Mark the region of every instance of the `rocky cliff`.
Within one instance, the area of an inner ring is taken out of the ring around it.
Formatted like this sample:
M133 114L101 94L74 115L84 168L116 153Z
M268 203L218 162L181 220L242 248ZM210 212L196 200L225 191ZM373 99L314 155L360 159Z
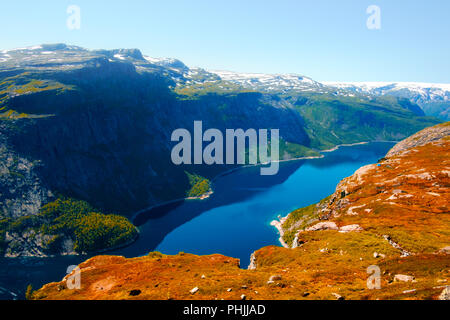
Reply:
M442 129L450 127L449 123L421 132L422 142L400 151L401 143L393 149L399 151L375 164L364 167L339 183L334 194L315 205L292 212L283 222L284 240L292 249L273 246L263 248L252 254L252 270L241 270L237 260L219 255L197 256L186 254L171 256L153 253L145 257L126 259L122 257L101 256L95 257L81 264L81 290L67 290L66 280L46 285L32 295L34 299L394 299L436 299L448 296L450 254L450 212L448 206L450 198L450 138L447 133L439 139L434 138Z

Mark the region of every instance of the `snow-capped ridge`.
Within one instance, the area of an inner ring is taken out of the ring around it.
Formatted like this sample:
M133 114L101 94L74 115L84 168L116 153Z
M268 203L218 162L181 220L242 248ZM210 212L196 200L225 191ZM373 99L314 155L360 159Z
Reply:
M244 73L220 70L208 70L210 73L218 75L222 80L232 82L247 88L272 91L281 90L279 91L294 90L310 90L313 88L320 88L324 86L308 77L296 74L276 74L254 73Z
M446 91L450 91L450 84L440 83L413 82L331 82L326 81L322 84L342 88L359 88L362 90L370 90L388 88L390 87L400 89L406 88L411 90L424 89L431 89L429 88L437 89L441 89Z

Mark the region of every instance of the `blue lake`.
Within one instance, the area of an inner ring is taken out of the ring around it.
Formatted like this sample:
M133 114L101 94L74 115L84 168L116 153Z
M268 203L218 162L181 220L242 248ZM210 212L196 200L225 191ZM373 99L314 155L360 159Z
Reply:
M165 254L176 254L180 252L199 254L219 253L241 259L241 267L248 267L251 252L268 245L279 245L277 230L269 223L279 216L284 216L294 210L317 202L334 192L336 185L341 179L350 175L361 166L376 162L385 155L394 143L377 142L367 144L344 147L332 152L324 153L324 158L319 159L299 160L280 163L280 172L274 176L261 176L259 167L248 167L239 169L215 179L213 184L214 194L208 199L201 201L179 201L152 209L135 217L134 222L140 228L140 237L136 242L125 248L107 253L130 257L144 255L152 251L159 251ZM68 266L79 264L90 256L74 256L76 257L5 259L0 259L0 299L9 299L14 298L11 292L21 297L27 285L31 283L36 289L46 282L59 281L64 277Z

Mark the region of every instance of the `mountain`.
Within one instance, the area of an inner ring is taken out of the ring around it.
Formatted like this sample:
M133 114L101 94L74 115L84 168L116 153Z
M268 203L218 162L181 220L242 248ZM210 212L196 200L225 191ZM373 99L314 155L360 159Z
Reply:
M210 71L210 72L219 76L222 80L231 82L244 87L244 88L262 91L284 93L294 90L301 91L327 92L327 87L320 83L315 81L312 79L304 76L292 74L288 75L279 74L271 75L273 74L241 73L225 71Z
M351 176L342 180L333 194L317 204L294 211L278 222L286 248L271 246L257 250L252 256L249 270L239 269L239 260L221 255L198 256L182 253L172 256L155 253L133 259L111 256L97 256L79 264L83 284L81 290L66 290L66 281L73 273L60 282L47 284L30 296L34 299L110 299L115 300L130 299L225 300L298 299L396 299L448 299L450 220L448 207L449 197L450 123L445 123L422 131L399 143L378 163L362 167Z
M413 83L403 82L324 82L324 84L357 94L368 94L377 96L390 95L407 99L414 103L418 104L425 112L428 115L435 116L446 121L450 120L450 84L423 83L411 82Z
M0 254L12 257L82 252L101 249L87 244L98 243L110 248L136 237L131 224L120 219L118 215L129 217L136 212L170 200L186 197L192 187L189 177L193 175L210 179L234 166L213 165L177 166L171 162L171 134L175 129L186 128L192 131L194 121L202 119L204 128L231 129L256 129L279 128L282 160L308 156L320 156L319 150L332 148L339 144L378 140L399 140L425 127L438 123L437 119L425 116L419 107L407 100L393 97L349 96L302 76L268 76L258 79L258 86L248 87L234 76L188 67L179 60L149 58L136 49L93 50L62 44L44 45L0 52ZM102 225L93 213L108 215L109 232L105 235L100 232ZM94 238L88 238L88 221L95 221ZM127 237L119 238L117 230L123 230Z

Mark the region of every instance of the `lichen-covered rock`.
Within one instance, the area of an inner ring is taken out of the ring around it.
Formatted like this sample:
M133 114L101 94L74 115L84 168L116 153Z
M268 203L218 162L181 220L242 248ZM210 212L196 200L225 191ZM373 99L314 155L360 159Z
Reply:
M414 276L411 276L402 274L398 274L394 276L394 281L397 281L410 282L414 280Z
M450 286L446 286L442 292L439 296L439 300L450 300Z
M450 135L450 123L446 123L429 128L427 128L411 136L395 145L388 153L385 157L391 157L412 148L424 145L434 141L437 141L445 137Z
M330 230L339 230L338 226L333 222L321 222L305 229L305 231L313 231Z

